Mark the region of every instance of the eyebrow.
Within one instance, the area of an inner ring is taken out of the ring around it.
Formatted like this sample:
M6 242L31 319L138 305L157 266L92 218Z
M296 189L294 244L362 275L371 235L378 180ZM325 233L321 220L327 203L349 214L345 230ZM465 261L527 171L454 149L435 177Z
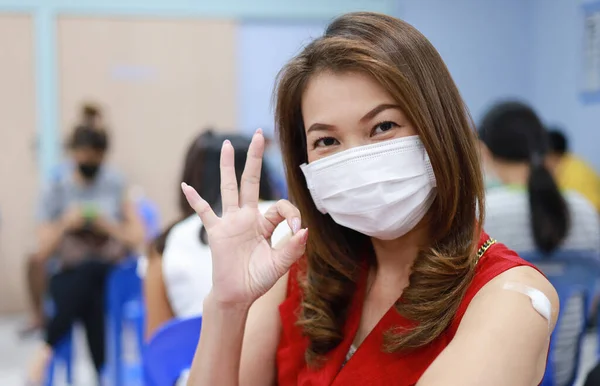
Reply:
M359 121L364 122L370 120L382 112L389 109L400 109L400 106L392 104L380 104L362 117Z
M360 122L364 122L372 119L379 114L384 111L390 109L400 109L400 106L392 104L381 104L376 107L363 116L360 120ZM315 123L307 130L307 134L316 131L329 131L335 127L332 125L320 123Z

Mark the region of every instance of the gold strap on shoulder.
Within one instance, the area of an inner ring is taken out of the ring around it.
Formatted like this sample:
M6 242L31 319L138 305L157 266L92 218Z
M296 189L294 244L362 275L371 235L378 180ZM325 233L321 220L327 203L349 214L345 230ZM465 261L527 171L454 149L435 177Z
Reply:
M477 262L478 262L488 249L498 241L492 238L488 238L488 240L481 246L477 252L476 256L477 258Z

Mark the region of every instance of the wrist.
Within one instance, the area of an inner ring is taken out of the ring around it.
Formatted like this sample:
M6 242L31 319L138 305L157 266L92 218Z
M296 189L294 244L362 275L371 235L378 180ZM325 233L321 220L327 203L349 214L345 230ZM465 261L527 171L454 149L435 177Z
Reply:
M58 221L58 225L60 233L65 233L71 230L71 227L69 223L66 219L61 219Z
M212 290L211 290L204 300L204 309L212 309L218 311L230 313L238 313L243 314L248 312L254 301L242 302L234 302L226 300L221 297Z

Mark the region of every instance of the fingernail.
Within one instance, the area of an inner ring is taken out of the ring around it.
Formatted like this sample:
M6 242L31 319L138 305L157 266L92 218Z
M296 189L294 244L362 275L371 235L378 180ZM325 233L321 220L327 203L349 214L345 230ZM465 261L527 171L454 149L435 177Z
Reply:
M188 185L186 183L182 183L182 190L188 202L192 207L196 204L200 197L196 191Z
M231 143L230 140L226 139L223 143L223 146L228 145L232 144Z
M263 132L261 128L259 128L256 130L256 134L263 134Z
M292 221L292 230L295 235L298 231L300 231L301 227L301 220L298 218L293 218Z
M306 227L304 235L302 237L302 241L301 239L302 245L306 245L308 238L308 230Z

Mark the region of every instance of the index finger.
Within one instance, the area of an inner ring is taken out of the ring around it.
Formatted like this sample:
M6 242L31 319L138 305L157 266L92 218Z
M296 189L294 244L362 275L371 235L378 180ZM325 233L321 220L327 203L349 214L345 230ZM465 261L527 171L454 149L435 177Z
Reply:
M268 222L269 226L269 230L272 233L281 222L286 221L293 234L296 234L301 228L301 215L299 210L290 202L286 200L279 200L276 204L270 207L264 215L264 217Z
M248 151L245 165L241 180L240 197L241 205L256 208L258 207L262 161L264 150L265 141L261 129L258 129L252 139Z

